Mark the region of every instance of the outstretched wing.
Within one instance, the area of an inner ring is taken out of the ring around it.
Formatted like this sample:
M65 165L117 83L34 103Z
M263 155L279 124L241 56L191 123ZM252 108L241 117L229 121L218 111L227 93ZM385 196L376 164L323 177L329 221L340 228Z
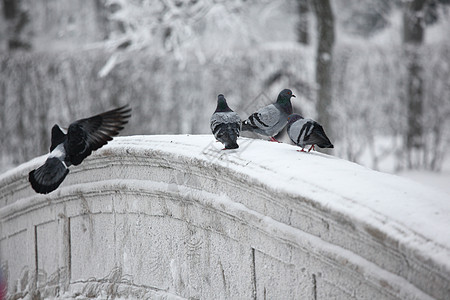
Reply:
M79 164L94 151L103 146L115 136L124 128L123 125L127 123L130 116L131 109L126 105L119 108L102 113L92 117L75 121L69 126L67 136L66 152L71 163L75 165Z
M246 121L247 125L249 125L254 128L259 128L264 130L265 129L273 127L279 121L280 117L280 111L275 105L271 104L269 105L264 107L260 109L256 112L249 116L249 117Z

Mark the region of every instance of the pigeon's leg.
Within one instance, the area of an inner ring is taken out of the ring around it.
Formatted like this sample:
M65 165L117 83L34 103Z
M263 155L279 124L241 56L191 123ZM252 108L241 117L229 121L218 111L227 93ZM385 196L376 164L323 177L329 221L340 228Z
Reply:
M281 143L281 142L277 140L273 137L272 138L271 136L269 141L274 142L276 142Z
M314 144L313 144L308 151L309 153L311 150L315 150L315 148Z
M302 146L302 149L300 150L296 150L299 152L306 152Z

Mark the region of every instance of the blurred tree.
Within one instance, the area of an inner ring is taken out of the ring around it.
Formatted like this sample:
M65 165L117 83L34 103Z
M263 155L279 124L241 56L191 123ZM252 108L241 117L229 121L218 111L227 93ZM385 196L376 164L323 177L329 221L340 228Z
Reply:
M108 18L108 10L106 9L106 5L104 0L94 0L95 10L97 18L97 22L98 30L104 36L100 37L103 39L107 39L110 31L110 26Z
M334 23L334 17L331 5L329 0L322 0L318 1L312 1L313 8L315 13L317 25L317 33L318 43L316 57L316 73L317 95L317 101L316 108L318 116L318 122L322 124L328 131L329 137L333 137L331 122L331 118L332 80L332 65L333 49L335 40Z
M366 0L359 1L345 0L339 0L342 2L341 6L345 6L347 9L343 11L339 19L341 19L344 27L348 32L365 37L370 36L386 28L390 24L389 16L393 7L399 4L397 0L380 0L376 1Z
M106 0L106 6L110 8L111 14L110 19L114 22L113 26L121 31L114 31L111 40L116 39L120 45L124 43L130 44L132 48L141 48L154 47L158 50L177 53L184 45L201 32L205 28L198 28L202 21L206 19L209 24L217 24L222 27L226 27L233 23L240 25L234 27L240 28L241 32L247 31L240 19L235 17L240 11L244 5L245 0L232 0L228 1L214 0L209 1L201 0L190 0L186 1L178 0Z
M23 5L22 0L1 0L3 1L2 5L3 13L6 25L3 30L6 32L8 47L9 50L20 49L24 49L28 50L31 49L31 41L29 29L28 30L30 20L28 12L24 9Z
M309 44L309 31L308 33L309 27L308 21L309 7L308 0L297 0L298 5L299 21L297 27L297 32L298 42L302 44Z
M406 98L407 104L407 127L406 132L405 147L407 158L407 164L408 168L412 168L419 167L421 159L423 155L424 148L423 133L423 70L420 58L420 48L423 43L424 37L424 10L427 0L413 0L404 2L403 19L403 36L404 52L406 60L407 68Z
M3 1L0 1L0 52L3 52L7 50L8 48L8 44L6 26L6 22L5 15L3 7Z
M450 5L450 0L428 0L425 8L424 20L426 25L430 25L434 24L439 21L440 16L439 13L439 8L448 5Z

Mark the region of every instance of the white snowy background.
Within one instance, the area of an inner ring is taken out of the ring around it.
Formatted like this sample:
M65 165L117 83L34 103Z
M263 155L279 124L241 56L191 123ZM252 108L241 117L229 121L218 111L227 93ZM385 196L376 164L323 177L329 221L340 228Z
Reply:
M209 134L209 118L215 108L217 94L224 93L230 106L244 118L260 106L273 102L281 88L291 88L297 96L293 101L295 111L312 118L320 118L322 111L316 109L320 88L316 81L316 59L319 40L317 15L311 1L295 0L64 0L51 2L43 0L0 0L0 109L0 173L47 152L49 147L50 127L56 123L66 127L72 121L127 103L133 108L133 116L122 135L147 134ZM447 154L450 141L450 7L448 0L402 1L363 1L331 0L335 37L332 53L330 115L324 127L335 146L332 154L378 170L400 174L450 193L450 159ZM418 147L411 149L406 142L408 127L408 84L419 84L410 80L408 47L412 47L420 68L421 113L418 121L422 130ZM424 8L418 13L424 33L421 44L407 45L403 38L408 3L424 2ZM300 28L307 33L307 40L300 40ZM290 142L283 132L279 139Z

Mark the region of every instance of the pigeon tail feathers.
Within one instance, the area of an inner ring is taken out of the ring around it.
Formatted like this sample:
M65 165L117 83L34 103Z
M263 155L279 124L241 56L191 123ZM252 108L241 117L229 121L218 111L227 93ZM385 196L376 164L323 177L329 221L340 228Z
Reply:
M29 173L29 180L33 189L37 192L43 194L47 194L55 190L62 183L69 171L65 164L59 159L55 157L51 157L46 160L45 164Z
M237 135L232 132L227 132L229 133L223 136L222 135L223 142L224 140L225 149L235 149L239 148L238 144L237 143Z
M229 144L225 144L225 149L235 149L239 148L239 145L235 142Z
M334 146L329 139L325 133L323 128L320 124L316 123L315 122L315 126L314 126L309 140L314 141L314 145L315 144L321 148L334 148Z
M222 124L219 129L216 136L217 139L224 144L226 150L227 149L235 149L239 147L237 143L237 139L239 135L239 127L235 124Z
M334 148L334 145L330 143L328 144L319 144L317 145L321 148Z

